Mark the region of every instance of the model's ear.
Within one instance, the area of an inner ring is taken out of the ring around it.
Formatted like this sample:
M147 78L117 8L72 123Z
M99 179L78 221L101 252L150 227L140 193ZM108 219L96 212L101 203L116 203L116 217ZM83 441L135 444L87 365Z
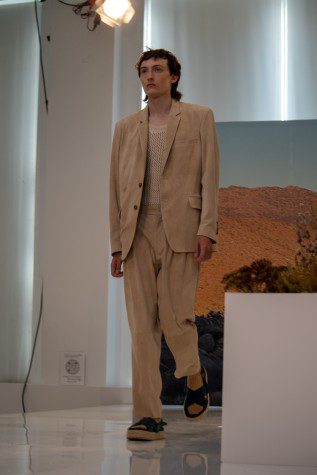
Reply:
M172 83L178 82L176 81L179 79L178 75L176 75L172 74L171 76L172 80Z

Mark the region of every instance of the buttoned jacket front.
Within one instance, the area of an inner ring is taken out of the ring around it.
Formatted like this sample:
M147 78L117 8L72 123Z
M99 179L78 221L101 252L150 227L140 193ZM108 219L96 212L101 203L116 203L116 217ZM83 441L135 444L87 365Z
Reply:
M209 107L173 100L167 124L166 142L164 151L160 184L160 199L163 224L168 243L174 252L194 252L197 234L206 236L215 241L212 245L213 251L217 251L218 229L217 217L219 178L219 148L213 112ZM111 253L122 251L122 261L127 257L134 238L143 191L147 156L148 134L148 105L143 109L116 122L111 154L109 189L109 214Z

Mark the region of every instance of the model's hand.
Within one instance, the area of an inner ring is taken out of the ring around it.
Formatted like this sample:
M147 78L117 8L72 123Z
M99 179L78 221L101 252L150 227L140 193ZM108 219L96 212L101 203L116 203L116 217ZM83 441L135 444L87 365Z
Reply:
M113 257L111 264L111 275L114 277L121 277L123 276L123 272L121 270L122 258L121 260L122 254L122 252L118 252L114 254Z
M212 241L209 237L201 235L197 235L195 245L195 251L194 255L195 259L196 262L200 262L205 260L209 260L211 258L212 250Z

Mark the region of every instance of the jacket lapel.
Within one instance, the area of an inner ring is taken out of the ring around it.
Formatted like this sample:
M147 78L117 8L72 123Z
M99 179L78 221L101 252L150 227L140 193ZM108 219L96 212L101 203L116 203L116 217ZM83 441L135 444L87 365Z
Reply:
M145 174L147 157L148 137L148 104L145 108L139 111L138 118L138 124L139 136L141 148L141 155L136 161L136 166L138 175L142 180Z
M166 162L170 152L171 147L175 138L181 116L181 111L180 102L174 99L173 98L171 108L167 124L167 130L165 147L162 159L162 174L164 169ZM149 121L148 120L148 104L145 108L139 111L138 122L140 142L142 151L142 155L140 160L142 167L142 171L145 172L147 154Z
M139 112L138 116L139 118L138 122L140 141L143 154L146 158L147 147L148 143L148 123L149 125L148 118L148 104L145 108L140 111Z
M181 116L180 105L179 101L173 100L168 120L167 126L167 130L165 148L162 160L162 174L163 172L174 140L177 131Z

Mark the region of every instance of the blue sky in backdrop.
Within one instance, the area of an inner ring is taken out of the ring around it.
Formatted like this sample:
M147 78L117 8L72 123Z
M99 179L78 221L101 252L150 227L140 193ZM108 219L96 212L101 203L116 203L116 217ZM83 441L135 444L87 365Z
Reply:
M220 187L226 187L232 185L251 187L268 186L277 186L284 187L290 185L294 185L312 190L317 192L317 120L309 120L305 121L277 122L256 122L216 123L219 138L221 162Z

